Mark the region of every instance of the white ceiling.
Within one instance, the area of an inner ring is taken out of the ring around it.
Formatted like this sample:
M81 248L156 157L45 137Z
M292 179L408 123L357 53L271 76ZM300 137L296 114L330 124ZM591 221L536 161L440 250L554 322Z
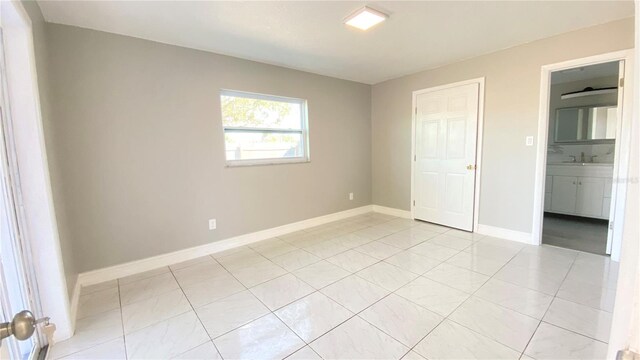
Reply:
M39 4L47 21L99 30L228 55L370 84L450 63L577 29L633 16L633 1L397 1L371 2L333 1L219 1L75 1L41 0ZM345 17L365 4L389 14L391 18L366 32L348 28L341 22Z

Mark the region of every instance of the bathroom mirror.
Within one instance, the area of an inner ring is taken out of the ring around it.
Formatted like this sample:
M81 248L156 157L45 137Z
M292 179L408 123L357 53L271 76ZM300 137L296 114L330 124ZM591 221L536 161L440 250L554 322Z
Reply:
M577 142L590 142L608 140L614 140L616 134L617 112L617 106L610 106L589 106L559 109L556 111L555 132L554 140L556 143Z

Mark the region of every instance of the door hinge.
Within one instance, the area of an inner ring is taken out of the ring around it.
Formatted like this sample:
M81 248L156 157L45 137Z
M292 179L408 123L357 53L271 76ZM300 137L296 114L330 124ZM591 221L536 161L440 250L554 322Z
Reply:
M614 226L614 222L612 220L609 224L609 229L613 230Z
M619 81L619 87L624 87L624 78L620 78Z
M417 157L414 153L414 161L418 160L417 159Z
M413 200L413 206L415 206L415 200Z
M417 115L417 106L414 111L414 114Z

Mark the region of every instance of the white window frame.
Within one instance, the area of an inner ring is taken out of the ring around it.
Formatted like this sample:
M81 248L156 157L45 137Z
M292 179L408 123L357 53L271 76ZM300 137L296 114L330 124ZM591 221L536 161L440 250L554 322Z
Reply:
M296 163L305 163L310 162L309 135L307 100L298 98L288 97L224 89L220 89L220 101L222 96L227 96L248 98L299 104L301 108L301 130L287 129L258 128L256 127L228 127L224 125L222 117L222 105L220 108L222 127L222 135L225 161L227 167L265 165L287 164ZM290 158L270 158L258 159L236 160L228 160L226 152L226 141L224 136L227 131L248 132L273 133L284 134L288 133L301 134L302 142L303 156Z

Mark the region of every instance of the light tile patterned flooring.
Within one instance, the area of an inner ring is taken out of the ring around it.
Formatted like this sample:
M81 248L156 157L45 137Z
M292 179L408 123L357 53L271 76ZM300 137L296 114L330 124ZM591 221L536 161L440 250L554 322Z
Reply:
M547 246L536 247L375 213L369 213L209 256L82 289L76 333L73 338L55 345L52 350L53 359L295 359L530 359L605 358L618 267L606 257Z

